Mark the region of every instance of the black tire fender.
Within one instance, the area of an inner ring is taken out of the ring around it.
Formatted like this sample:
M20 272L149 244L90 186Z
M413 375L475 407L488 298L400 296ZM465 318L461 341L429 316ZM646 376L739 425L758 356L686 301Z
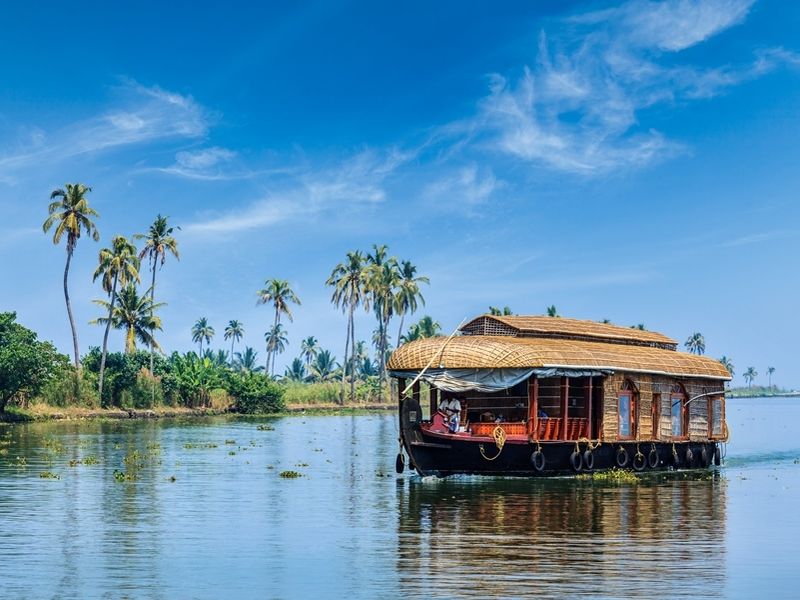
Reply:
M537 450L532 453L530 460L534 470L540 473L544 471L546 461L545 460L545 456L541 450Z
M627 467L629 460L628 452L623 446L619 446L617 451L615 454L615 462L618 468L622 468Z
M404 471L405 465L405 458L401 452L398 452L396 459L396 472L401 475Z
M634 455L632 465L634 470L639 471L643 471L647 464L647 460L642 452L638 452Z
M570 457L570 463L572 468L575 472L579 472L582 470L583 464L582 456L580 452L576 450L577 451L573 451Z
M672 454L672 463L674 467L676 467L680 466L680 458L678 452L676 451L678 450L673 447Z
M714 455L714 465L716 466L720 466L721 462L721 451L719 446L715 444Z
M594 458L592 450L586 449L583 454L583 465L585 470L589 471L593 470L594 466Z
M703 468L707 468L708 467L710 463L709 458L707 447L704 445L701 450L700 455L701 464Z
M648 454L647 461L649 468L654 469L659 466L659 458L657 450L652 447Z

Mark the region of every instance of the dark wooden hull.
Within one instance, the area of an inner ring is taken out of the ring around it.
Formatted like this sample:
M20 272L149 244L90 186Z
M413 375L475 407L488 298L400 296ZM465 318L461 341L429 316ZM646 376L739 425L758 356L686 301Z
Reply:
M415 436L403 436L405 449L410 458L410 466L423 476L434 475L442 477L455 474L507 476L554 476L622 468L645 471L706 468L718 461L717 444L713 442L652 442L638 443L639 458L636 442L616 442L602 443L591 451L591 469L587 464L587 443L579 443L580 461L572 456L577 447L574 441L532 443L508 440L499 452L493 441L432 434L419 430ZM533 456L538 448L542 455L544 464Z

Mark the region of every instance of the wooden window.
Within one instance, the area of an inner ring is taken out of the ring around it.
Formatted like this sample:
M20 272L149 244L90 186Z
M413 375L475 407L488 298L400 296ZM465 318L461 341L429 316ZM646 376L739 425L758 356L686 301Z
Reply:
M723 429L724 417L724 400L722 396L709 397L708 415L709 413L709 437L721 437L724 433Z
M636 437L636 397L635 388L629 380L626 380L620 393L618 399L618 419L619 423L618 434L621 439Z
M688 433L688 425L687 421L688 413L688 408L686 405L686 395L682 386L678 384L672 387L670 396L671 408L670 406L671 424L671 429L672 437L678 439L687 437Z
M661 393L654 393L652 397L651 413L652 425L652 438L655 440L659 439L660 435Z

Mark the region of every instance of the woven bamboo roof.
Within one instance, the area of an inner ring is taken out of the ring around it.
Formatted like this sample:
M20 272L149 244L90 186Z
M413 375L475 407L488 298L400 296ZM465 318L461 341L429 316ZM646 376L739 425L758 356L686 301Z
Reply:
M389 370L421 370L427 366L449 368L541 368L602 369L624 372L638 372L683 377L730 379L730 375L723 365L713 359L658 347L550 338L471 335L453 337L448 343L445 337L428 338L404 344L393 353L388 365Z
M504 335L547 337L552 337L602 341L643 345L658 345L672 350L677 347L677 341L660 333L585 320L542 316L499 316L486 314L473 319L460 329L466 334L479 335L495 334Z

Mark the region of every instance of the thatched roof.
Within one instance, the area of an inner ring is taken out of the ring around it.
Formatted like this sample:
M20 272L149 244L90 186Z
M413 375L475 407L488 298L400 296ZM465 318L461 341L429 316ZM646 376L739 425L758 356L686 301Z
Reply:
M462 327L461 331L466 335L505 335L517 337L529 336L592 341L599 341L676 349L677 341L660 333L585 320L542 316L499 316L486 314L477 317Z
M570 339L477 335L454 336L448 343L445 337L427 338L403 345L394 352L388 364L389 370L422 370L433 360L432 367L455 368L540 368L605 369L616 371L660 374L678 377L710 378L728 380L731 375L717 360L658 347ZM649 333L631 330L634 334Z

